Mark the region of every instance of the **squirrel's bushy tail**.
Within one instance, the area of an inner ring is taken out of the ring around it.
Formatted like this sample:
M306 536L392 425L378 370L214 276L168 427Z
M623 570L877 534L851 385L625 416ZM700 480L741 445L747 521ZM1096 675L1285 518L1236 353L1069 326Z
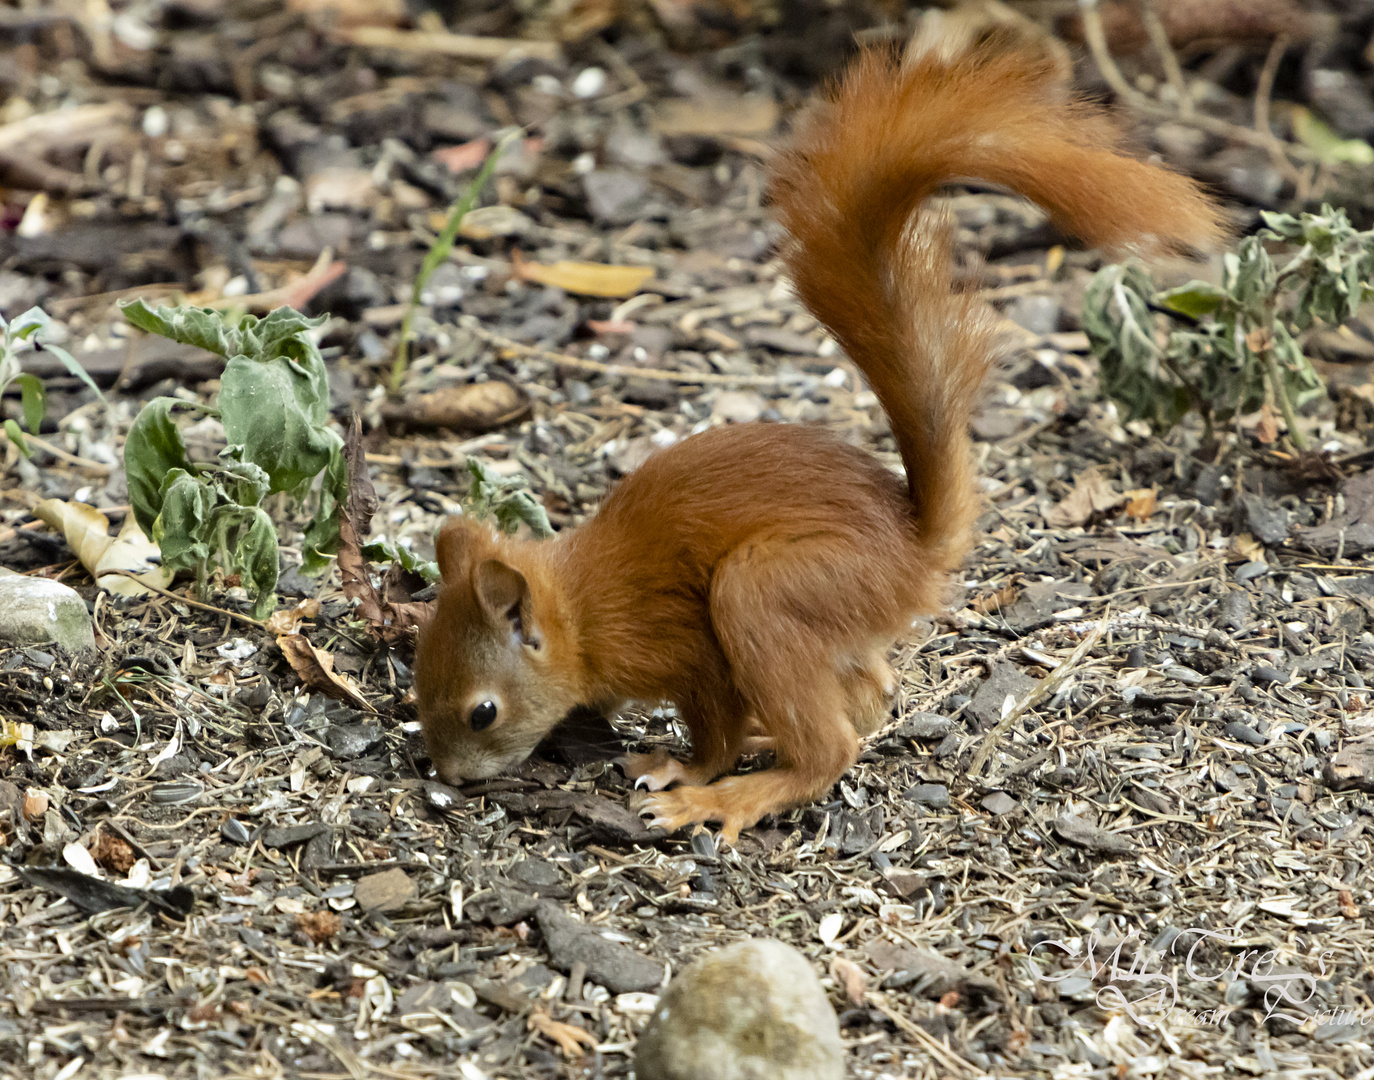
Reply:
M962 177L1004 185L1041 205L1061 228L1093 245L1114 246L1130 242L1157 248L1206 247L1222 236L1216 208L1190 179L1121 154L1117 132L1101 110L1074 99L1057 84L1050 63L1011 49L903 59L889 50L871 50L859 56L827 98L802 121L793 143L776 164L771 193L790 239L784 253L801 300L828 327L869 381L889 417L905 467L918 530L939 564L951 569L965 553L977 502L971 474L967 424L980 384L994 355L995 321L981 300L952 289L948 223L918 210L939 186Z

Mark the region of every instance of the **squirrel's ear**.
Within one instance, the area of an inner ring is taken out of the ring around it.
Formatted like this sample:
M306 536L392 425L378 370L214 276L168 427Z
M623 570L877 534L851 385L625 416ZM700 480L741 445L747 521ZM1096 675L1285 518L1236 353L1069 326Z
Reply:
M445 583L453 583L465 579L474 555L474 547L480 538L481 527L470 519L462 517L451 517L442 527L436 539L436 556L442 578Z
M493 619L510 621L517 630L521 630L521 612L529 595L528 583L522 573L500 560L488 558L477 564L473 572L474 589L482 606Z

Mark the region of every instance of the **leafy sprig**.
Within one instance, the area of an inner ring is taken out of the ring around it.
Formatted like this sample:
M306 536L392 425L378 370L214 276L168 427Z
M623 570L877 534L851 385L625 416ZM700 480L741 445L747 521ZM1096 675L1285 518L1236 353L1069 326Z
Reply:
M1191 410L1200 411L1209 427L1272 402L1283 413L1293 445L1305 449L1305 440L1297 422L1297 409L1325 392L1323 382L1302 351L1298 336L1316 323L1337 324L1353 315L1361 302L1374 293L1374 231L1356 231L1343 211L1326 205L1320 214L1290 215L1264 212L1265 228L1242 241L1235 252L1224 255L1221 285L1197 281L1159 293L1147 271L1137 265L1107 265L1093 279L1085 297L1084 326L1099 362L1104 392L1124 407L1127 419L1144 419L1159 428L1169 428ZM1157 333L1156 311L1175 317L1165 336ZM1295 248L1280 265L1270 254L1269 244Z
M122 306L127 319L140 329L212 351L227 358L216 410L165 397L152 400L138 415L125 442L125 461L131 507L141 527L159 546L167 569L193 571L202 585L213 565L239 575L255 598L255 614L264 615L274 606L279 557L276 528L262 504L269 494L282 493L303 501L322 474L316 511L305 532L303 570L322 571L339 542L339 518L349 482L342 440L329 426L329 390L324 362L310 332L325 318L310 319L289 308L280 308L261 319L248 315L233 325L214 309L187 307L151 309L140 300ZM173 415L187 407L220 418L229 444L214 462L191 462Z

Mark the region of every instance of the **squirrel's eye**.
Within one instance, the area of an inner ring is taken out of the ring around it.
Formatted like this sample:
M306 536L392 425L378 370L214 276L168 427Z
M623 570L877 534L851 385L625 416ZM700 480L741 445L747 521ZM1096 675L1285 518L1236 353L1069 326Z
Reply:
M491 726L497 716L497 706L492 701L484 701L472 709L470 716L470 724L473 731L481 731Z

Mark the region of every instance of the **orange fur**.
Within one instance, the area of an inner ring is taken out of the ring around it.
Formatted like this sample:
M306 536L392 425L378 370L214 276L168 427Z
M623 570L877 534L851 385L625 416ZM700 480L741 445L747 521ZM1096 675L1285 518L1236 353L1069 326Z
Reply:
M884 654L917 614L938 609L947 576L966 554L977 503L966 434L969 411L994 351L992 321L980 304L950 288L948 226L918 211L939 185L961 176L996 181L1037 200L1067 229L1094 243L1210 244L1220 233L1213 208L1189 180L1119 155L1111 128L1100 114L1062 95L1045 63L1015 52L974 52L951 59L927 56L905 61L878 51L862 54L829 100L814 111L777 167L773 195L790 240L784 252L802 302L829 328L870 381L892 424L908 477L905 485L873 458L815 427L757 424L713 429L654 455L610 495L593 520L550 541L515 541L464 518L447 523L437 545L444 582L434 619L420 636L415 673L422 725L435 767L447 779L487 776L518 762L577 704L613 708L627 699L675 702L692 736L691 762L636 755L625 767L655 790L645 804L667 828L718 820L727 841L765 814L821 797L855 761L859 737L879 725L895 683ZM767 747L777 755L772 769L718 780L746 753ZM495 721L474 731L473 716L489 717Z

